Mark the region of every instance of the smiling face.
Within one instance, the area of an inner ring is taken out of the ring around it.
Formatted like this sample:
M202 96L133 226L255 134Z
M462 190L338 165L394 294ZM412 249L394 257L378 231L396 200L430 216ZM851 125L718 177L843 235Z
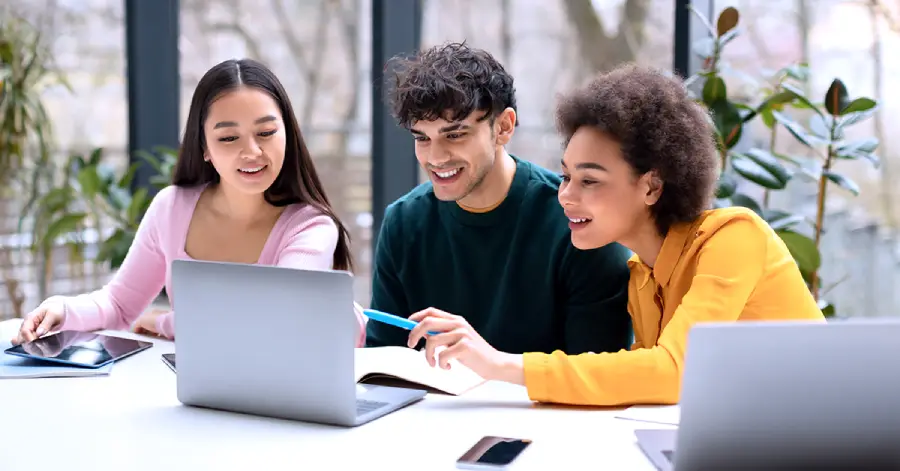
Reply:
M467 116L464 120L453 122L442 119L415 122L410 128L415 140L415 151L417 159L430 178L437 198L444 201L459 201L477 190L494 167L494 161L499 149L508 142L511 132L500 132L512 128L515 118L513 110L507 110L493 120L481 119L485 113L477 111Z
M281 171L285 155L286 137L281 112L277 103L269 94L254 88L242 87L226 93L211 103L204 126L206 138L206 150L204 158L211 163L219 174L222 183L243 193L260 194L271 186Z
M593 249L615 242L626 240L640 228L652 223L649 209L658 199L663 187L651 172L640 175L624 160L620 144L607 134L593 127L583 126L574 133L567 147L562 161L563 181L559 189L559 201L569 219L573 245L580 249Z

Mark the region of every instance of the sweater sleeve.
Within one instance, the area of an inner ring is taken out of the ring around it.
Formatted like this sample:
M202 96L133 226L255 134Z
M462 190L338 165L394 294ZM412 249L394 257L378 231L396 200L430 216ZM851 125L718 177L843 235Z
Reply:
M676 404L679 400L684 356L688 331L695 323L736 321L763 273L766 260L767 235L749 220L736 220L723 226L700 248L695 275L690 288L661 334L656 346L612 353L587 353L570 357L558 351L551 354L527 353L523 357L526 385L529 395L534 401L585 405L612 406L639 404ZM634 306L636 320L640 315L640 306Z
M65 306L66 318L59 330L91 331L104 329L119 330L127 329L156 297L164 286L166 274L166 259L164 254L162 237L167 234L160 229L171 215L176 188L169 187L160 191L153 199L140 223L126 257L110 282L100 289L93 292L71 297L56 296L49 298L43 303L60 302Z

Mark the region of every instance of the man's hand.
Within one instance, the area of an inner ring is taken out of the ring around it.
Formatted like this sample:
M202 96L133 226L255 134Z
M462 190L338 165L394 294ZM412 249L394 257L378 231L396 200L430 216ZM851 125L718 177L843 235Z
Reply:
M168 310L154 309L144 313L136 320L133 326L132 331L139 334L160 336L160 334L157 330L157 320L160 316L169 312Z
M430 366L438 365L444 369L450 369L450 360L457 360L486 380L499 380L521 384L525 383L523 377L520 381L518 376L523 376L520 357L498 351L484 340L463 317L455 315L433 308L429 308L411 315L409 319L419 323L409 334L408 346L413 349L422 338L426 336L425 356ZM435 358L437 347L446 347L439 355Z

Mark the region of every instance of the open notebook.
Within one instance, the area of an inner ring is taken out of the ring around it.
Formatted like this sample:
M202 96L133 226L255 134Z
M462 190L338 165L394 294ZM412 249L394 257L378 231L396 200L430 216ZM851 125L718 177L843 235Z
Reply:
M49 378L95 376L102 376L109 375L113 365L112 363L100 368L86 368L62 365L8 354L3 351L12 345L8 342L0 342L0 379L25 378Z
M398 383L402 386L404 382L413 387L423 386L449 395L461 395L482 384L486 381L468 368L457 362L451 362L450 370L444 370L438 366L432 367L426 361L424 352L404 347L387 346L383 347L357 348L355 352L355 365L356 379L358 383Z

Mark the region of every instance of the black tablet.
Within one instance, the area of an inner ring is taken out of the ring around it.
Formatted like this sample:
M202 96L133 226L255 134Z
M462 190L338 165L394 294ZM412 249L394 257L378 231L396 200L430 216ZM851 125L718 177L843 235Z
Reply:
M147 349L153 346L151 342L130 339L88 332L64 331L6 349L4 353L28 358L73 366L89 368L97 368Z

